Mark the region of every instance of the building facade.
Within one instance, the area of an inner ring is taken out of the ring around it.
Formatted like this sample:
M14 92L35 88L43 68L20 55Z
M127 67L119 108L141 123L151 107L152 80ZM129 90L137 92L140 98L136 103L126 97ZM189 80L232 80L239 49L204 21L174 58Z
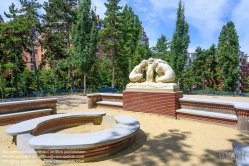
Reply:
M243 52L240 52L240 57L239 55L240 62L239 66L240 72L240 76L238 81L237 82L238 86L237 88L237 92L246 92L246 89L249 89L249 84L248 84L246 79L249 77L249 56Z

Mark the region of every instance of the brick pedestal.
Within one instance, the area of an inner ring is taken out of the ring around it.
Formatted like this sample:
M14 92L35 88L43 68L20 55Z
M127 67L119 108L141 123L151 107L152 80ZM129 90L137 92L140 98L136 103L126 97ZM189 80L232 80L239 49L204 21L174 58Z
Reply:
M129 111L141 112L150 113L162 114L163 115L171 116L175 117L176 115L175 111L179 108L179 98L183 98L183 92L180 91L176 92L151 92L131 91L124 91L123 94L123 109Z

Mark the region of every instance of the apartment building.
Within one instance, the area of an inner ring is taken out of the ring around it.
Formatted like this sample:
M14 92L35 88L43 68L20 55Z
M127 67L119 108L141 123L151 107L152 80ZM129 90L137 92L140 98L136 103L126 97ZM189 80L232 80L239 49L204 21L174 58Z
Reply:
M249 56L243 52L240 52L240 57L239 55L240 62L239 66L240 72L240 76L238 81L237 82L238 86L236 90L238 91L236 92L246 92L246 89L249 89L249 84L247 82L246 78L249 77Z
M4 21L1 15L0 16L0 24L3 23L4 23Z

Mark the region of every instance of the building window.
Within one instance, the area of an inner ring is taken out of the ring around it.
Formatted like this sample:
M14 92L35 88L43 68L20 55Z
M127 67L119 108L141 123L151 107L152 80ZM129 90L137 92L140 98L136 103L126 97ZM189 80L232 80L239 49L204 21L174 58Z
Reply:
M96 59L100 58L99 57L99 53L96 53Z
M32 68L29 70L34 71L35 71L35 67L32 63L30 67Z

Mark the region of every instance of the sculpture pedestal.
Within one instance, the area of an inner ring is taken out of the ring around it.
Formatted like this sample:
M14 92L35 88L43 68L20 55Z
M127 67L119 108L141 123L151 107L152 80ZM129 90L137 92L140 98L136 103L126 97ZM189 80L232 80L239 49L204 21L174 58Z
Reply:
M150 113L162 114L163 115L171 116L175 117L176 115L176 111L179 107L179 98L183 98L183 93L182 91L172 92L160 92L156 90L156 92L151 90L152 91L143 91L127 90L123 92L123 109L129 111L141 112Z
M131 83L127 84L126 89L128 91L142 91L147 92L145 91L154 92L176 92L180 91L179 89L179 85L175 83L159 83L151 82L153 83L144 82L142 83Z

